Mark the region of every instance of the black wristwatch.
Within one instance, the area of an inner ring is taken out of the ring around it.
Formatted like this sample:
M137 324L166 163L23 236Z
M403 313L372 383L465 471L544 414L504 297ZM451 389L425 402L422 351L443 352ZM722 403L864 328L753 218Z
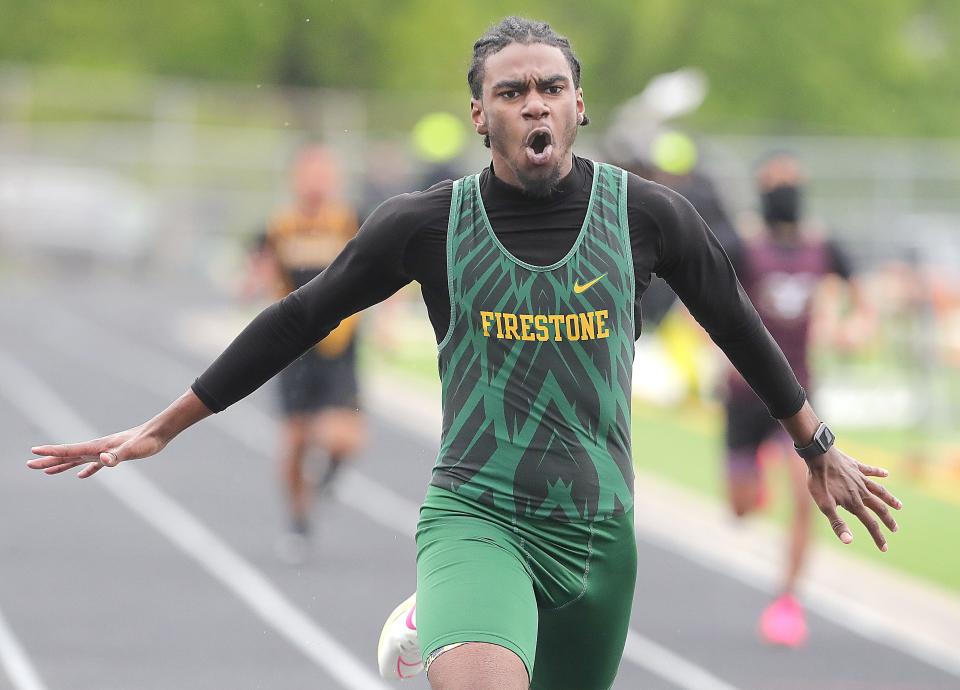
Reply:
M801 447L793 445L798 455L805 460L809 460L817 456L824 454L835 442L835 435L825 423L821 423L814 434L812 441L808 445Z

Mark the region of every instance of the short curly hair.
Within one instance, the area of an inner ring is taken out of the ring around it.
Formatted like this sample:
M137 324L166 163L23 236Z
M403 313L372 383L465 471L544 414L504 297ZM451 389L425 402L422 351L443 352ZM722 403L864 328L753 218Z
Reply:
M482 93L482 86L486 59L514 42L525 45L540 43L560 49L572 70L574 88L579 88L581 79L581 63L574 52L568 39L558 34L545 22L540 22L516 16L510 16L492 26L474 43L472 61L467 74L467 80L473 98L480 100ZM581 126L589 124L589 118L585 115L580 123ZM489 148L489 137L484 137L484 142Z

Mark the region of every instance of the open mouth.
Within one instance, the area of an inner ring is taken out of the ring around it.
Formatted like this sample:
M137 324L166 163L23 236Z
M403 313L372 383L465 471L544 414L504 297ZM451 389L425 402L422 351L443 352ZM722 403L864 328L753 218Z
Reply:
M535 164L542 164L548 161L552 150L552 135L549 129L544 128L540 128L529 133L526 139L526 151L528 159Z
M533 149L534 153L539 154L543 153L547 146L552 143L552 139L550 131L545 129L539 129L530 133L527 138L527 146Z

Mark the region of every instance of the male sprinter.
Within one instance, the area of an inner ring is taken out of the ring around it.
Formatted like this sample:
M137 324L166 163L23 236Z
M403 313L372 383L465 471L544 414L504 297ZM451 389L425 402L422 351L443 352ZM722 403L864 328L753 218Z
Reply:
M356 329L358 318L345 319L339 327L280 372L279 385L283 418L278 468L289 516L289 529L277 542L277 556L292 565L302 562L307 555L311 506L315 495L328 489L345 459L356 452L363 440L363 430L359 410L356 365ZM258 251L254 254L251 274L274 291L274 298L281 298L310 281L331 263L357 231L357 213L340 199L340 179L338 167L331 153L322 147L313 145L299 151L291 170L291 186L295 197L292 207L272 217ZM319 448L327 456L327 465L314 486L310 483L306 459L312 448Z
M780 153L766 160L759 168L757 178L766 232L759 238L740 246L736 265L740 280L767 328L773 334L802 385L809 390L808 334L810 329L815 292L827 276L835 275L844 281L854 310L846 324L866 334L869 314L862 292L852 277L848 261L835 245L806 231L801 221L802 173L794 157ZM761 506L764 489L759 463L763 449L783 446L791 481L794 505L784 578L779 595L760 617L760 634L770 643L793 647L803 644L808 634L803 610L794 592L808 552L810 505L806 487L807 467L790 451L788 438L738 372L730 370L725 403L726 431L725 436L728 494L734 514L744 517Z
M326 271L258 316L177 401L143 425L83 444L35 447L31 467L57 473L84 464L80 477L158 452L184 428L246 396L351 314L382 300L411 280L419 280L438 342L444 419L439 455L417 529L418 634L434 690L598 690L612 685L626 637L636 573L630 433L630 379L637 324L636 306L654 271L665 278L786 428L810 464L810 491L843 543L852 541L851 531L836 511L839 504L863 521L881 550L887 545L872 509L891 530L897 527L886 506L899 507L899 501L869 477L887 475L840 453L745 294L719 245L689 203L674 192L612 167L572 155L578 126L586 123L579 64L568 42L544 24L510 16L476 42L468 77L474 128L491 147L492 165L478 174L384 202Z

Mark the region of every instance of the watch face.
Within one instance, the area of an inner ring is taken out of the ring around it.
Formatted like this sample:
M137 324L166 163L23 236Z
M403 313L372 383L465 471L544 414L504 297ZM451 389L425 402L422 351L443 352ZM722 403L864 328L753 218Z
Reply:
M823 450L825 452L833 443L835 439L835 436L828 426L823 425L820 431L817 435L817 442Z

